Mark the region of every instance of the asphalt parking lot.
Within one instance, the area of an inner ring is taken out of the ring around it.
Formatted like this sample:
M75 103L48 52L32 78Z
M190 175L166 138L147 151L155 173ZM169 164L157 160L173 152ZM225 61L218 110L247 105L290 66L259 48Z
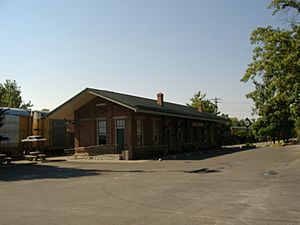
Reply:
M19 225L23 224L38 225L98 224L113 225L125 224L132 225L150 224L173 225L181 224L222 225L232 224L241 225L247 224L262 225L293 225L300 224L300 145L275 148L263 148L226 154L213 157L209 154L206 158L201 154L177 157L171 160L153 161L111 162L96 163L92 162L69 162L58 160L50 160L45 163L32 164L21 162L8 166L4 165L0 167L0 225Z

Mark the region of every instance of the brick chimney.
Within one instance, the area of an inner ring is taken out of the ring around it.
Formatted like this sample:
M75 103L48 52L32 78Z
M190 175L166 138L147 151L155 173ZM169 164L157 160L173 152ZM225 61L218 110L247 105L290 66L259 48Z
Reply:
M164 96L164 94L160 92L158 93L157 94L157 104L161 106L163 106L164 102L163 98Z
M202 103L200 103L197 108L197 111L200 112L204 112L204 108Z

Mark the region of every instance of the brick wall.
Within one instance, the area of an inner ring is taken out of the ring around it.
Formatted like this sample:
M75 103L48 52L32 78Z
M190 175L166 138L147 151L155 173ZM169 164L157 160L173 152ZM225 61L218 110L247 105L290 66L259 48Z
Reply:
M125 119L125 149L133 150L134 158L139 158L143 155L153 155L152 153L164 151L166 152L166 146L170 147L169 152L178 152L185 151L188 149L195 150L212 146L215 142L215 131L216 127L214 124L207 122L203 122L203 126L197 127L192 126L193 121L186 119L173 118L139 113L136 113L131 110L124 107L108 101L99 97L97 97L86 104L75 112L75 147L84 147L97 145L97 120L102 119L106 119L107 123L107 135L106 144L109 146L116 146L116 134L115 119ZM143 146L137 146L137 132L136 121L139 119L143 121L143 127L144 141ZM153 140L153 120L159 121L159 141L156 145ZM170 138L170 143L169 143L168 135Z
M75 111L75 147L83 147L97 145L97 120L102 119L106 119L107 131L107 137L106 141L107 145L116 145L116 138L115 119L125 119L125 142L126 148L130 148L132 145L132 134L131 136L132 128L132 110L126 108L113 103L99 97L97 97L79 109Z

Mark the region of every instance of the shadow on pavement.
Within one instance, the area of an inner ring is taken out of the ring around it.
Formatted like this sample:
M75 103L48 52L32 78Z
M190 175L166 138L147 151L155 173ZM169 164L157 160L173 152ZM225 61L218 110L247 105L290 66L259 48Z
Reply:
M53 166L37 164L14 164L7 166L0 166L0 181L16 181L27 180L50 179L64 179L80 177L88 176L92 176L99 175L99 171L95 170L91 170L72 168L64 168Z
M191 170L193 171L188 171L188 173L197 173L202 174L213 173L222 172L220 168L216 169L206 168L201 168L203 169Z
M203 151L187 153L172 155L162 157L162 160L204 160L210 158L231 154L242 151L247 151L251 149L242 149L238 147L226 147L228 148L224 148L216 150L203 150Z

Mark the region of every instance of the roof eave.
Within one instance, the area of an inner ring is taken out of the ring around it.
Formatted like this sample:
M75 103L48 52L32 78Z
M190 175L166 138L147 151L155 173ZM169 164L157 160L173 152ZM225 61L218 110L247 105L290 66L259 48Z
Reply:
M143 113L158 115L174 117L189 119L205 121L213 122L226 123L227 121L220 120L207 118L199 117L190 116L186 115L178 114L169 113L159 112L147 110L137 109L136 112Z
M71 103L77 98L85 93L88 89L89 88L86 88L84 89L77 94L75 95L71 98L57 107L53 110L48 113L47 117L51 119L57 119L53 117L56 117L55 114L60 110L67 106L67 105ZM74 115L70 116L73 117L74 117ZM72 118L68 118L69 119L74 119ZM62 119L62 118L60 118L58 119ZM63 118L64 119L67 119L65 118ZM53 115L54 113L54 116Z
M86 88L74 96L70 99L59 106L53 110L48 114L48 118L53 119L70 119L70 120L74 119L74 113L75 112L70 112L68 116L62 116L58 114L60 114L60 110L65 110L68 106L69 105L74 103L78 98L82 98L82 96L84 96L88 94L96 97L100 97L104 99L109 101L127 108L136 112L136 108L133 107L105 96L97 93L90 89L91 88ZM79 107L75 108L74 107L74 111L78 108Z

